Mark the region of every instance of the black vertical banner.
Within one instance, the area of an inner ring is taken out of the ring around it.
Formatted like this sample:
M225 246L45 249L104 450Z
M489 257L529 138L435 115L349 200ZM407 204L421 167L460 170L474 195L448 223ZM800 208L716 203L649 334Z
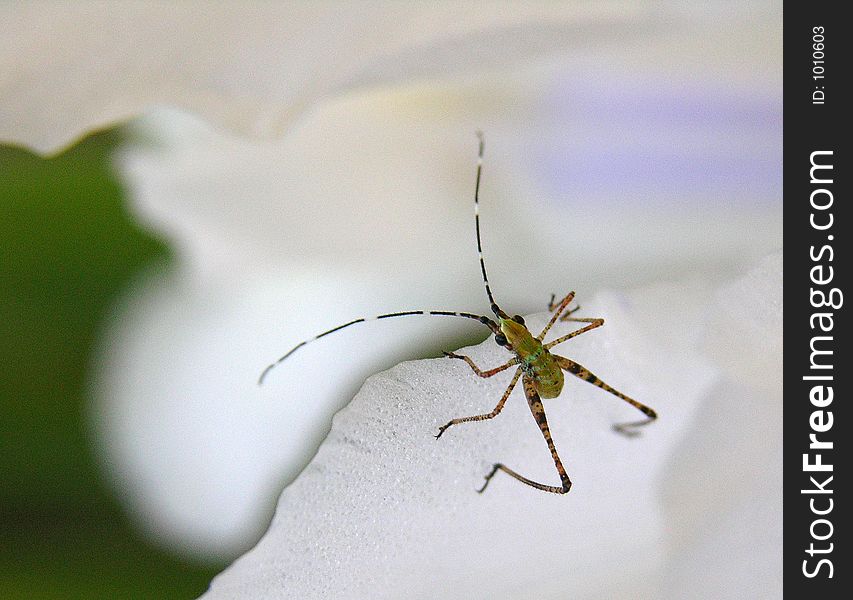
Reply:
M849 408L853 365L844 351L851 342L846 302L853 302L845 283L851 266L847 237L853 233L853 211L846 210L849 198L850 154L848 150L850 95L851 26L841 14L842 3L816 2L789 2L784 5L784 325L784 592L790 598L840 599L851 578L849 516L852 509L848 494L841 490L850 488L851 412Z

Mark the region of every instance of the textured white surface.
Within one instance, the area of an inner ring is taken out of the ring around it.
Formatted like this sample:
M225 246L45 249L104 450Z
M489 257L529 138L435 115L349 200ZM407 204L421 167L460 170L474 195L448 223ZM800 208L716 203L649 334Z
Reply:
M720 368L721 376L703 402L698 414L670 461L670 473L662 490L670 528L668 534L672 558L666 565L666 597L717 600L782 597L782 322L783 306L782 283L782 255L779 251L757 262L746 273L720 288L710 297L701 346L704 355Z

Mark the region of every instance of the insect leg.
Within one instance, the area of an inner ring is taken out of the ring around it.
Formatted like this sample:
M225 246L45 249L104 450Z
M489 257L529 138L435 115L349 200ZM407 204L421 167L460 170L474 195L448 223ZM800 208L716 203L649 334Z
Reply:
M439 433L435 436L437 440L450 426L465 422L487 420L496 417L502 410L506 402L522 373L522 369L518 368L514 376L499 402L491 412L487 414L458 418L452 420L440 428Z
M572 318L571 315L581 309L581 305L578 305L573 308L568 310L564 313L560 319L560 321L571 321L592 322L592 319L578 318Z
M495 464L491 472L485 477L486 481L482 488L478 491L482 494L497 471L501 470L518 480L537 489L553 493L564 494L571 490L572 483L565 470L559 457L551 435L542 403L538 393L531 379L524 377L524 384L525 391L530 409L545 439L553 459L561 481L561 486L551 486L536 482L519 474L500 463Z
M622 399L645 414L648 418L641 421L618 424L614 424L613 427L617 432L631 436L638 434L634 429L652 422L657 419L657 414L655 410L635 400L613 388L601 380L587 369L576 362L564 357L554 355L554 357L562 369Z
M568 316L573 313L578 309L574 309L566 312L560 320L566 322L575 322L590 323L594 323L598 321L604 321L603 318L599 318L579 317L577 318Z
M449 352L444 352L444 355L449 358L459 359L464 360L479 377L488 378L513 366L518 364L518 358L514 358L502 365L486 371L481 370L473 361L470 357Z
M552 312L558 307L560 303L555 302L556 296L552 292L550 300L548 304L548 312ZM563 320L567 320L566 317L571 314L581 309L580 304L574 308L570 310L563 314Z
M590 322L590 324L584 327L552 341L544 345L547 350L555 346L581 334L601 326L604 324L604 319L599 318L593 319L570 319L582 322Z
M555 302L556 296L553 292L552 294L548 304L548 312L553 312L557 305Z
M565 309L573 299L575 295L574 290L560 301L553 313L548 323L536 338L537 340L541 341L547 333L552 327ZM552 294L552 304L553 302L553 296Z

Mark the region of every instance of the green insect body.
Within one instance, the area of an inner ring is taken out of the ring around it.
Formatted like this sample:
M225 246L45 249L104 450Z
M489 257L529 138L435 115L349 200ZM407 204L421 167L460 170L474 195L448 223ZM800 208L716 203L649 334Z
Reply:
M556 398L561 394L564 383L564 377L563 372L553 355L545 348L541 341L537 340L523 324L510 319L499 319L499 326L508 343L507 345L517 356L525 373L530 377L540 397L546 399Z
M473 313L441 310L411 310L384 314L369 318L359 318L333 328L299 343L264 370L259 379L260 384L272 369L308 343L356 324L373 320L420 315L454 317L474 320L489 328L497 344L504 347L514 355L508 362L492 369L482 370L467 356L445 351L445 356L465 361L478 377L488 378L516 366L514 375L499 402L490 413L453 419L439 428L436 438L440 438L448 428L461 423L488 420L499 415L511 393L520 379L532 415L544 437L560 479L560 486L548 485L531 480L500 463L495 463L484 484L478 491L482 493L497 472L502 471L519 481L536 489L559 494L567 494L572 485L558 454L548 426L542 399L553 399L559 397L564 387L564 373L568 373L601 389L623 400L646 415L646 420L614 425L616 431L629 436L636 434L636 428L654 421L658 416L654 410L611 387L577 362L551 353L549 349L572 338L602 326L605 320L599 318L578 318L570 316L580 308L568 309L575 295L572 291L555 305L553 294L548 307L552 317L544 328L536 337L531 333L520 316L511 317L498 306L490 288L483 256L479 223L479 191L482 168L483 136L479 134L479 152L475 190L475 224L478 253L482 276L491 311L496 318ZM557 320L586 324L580 328L547 343L542 342Z

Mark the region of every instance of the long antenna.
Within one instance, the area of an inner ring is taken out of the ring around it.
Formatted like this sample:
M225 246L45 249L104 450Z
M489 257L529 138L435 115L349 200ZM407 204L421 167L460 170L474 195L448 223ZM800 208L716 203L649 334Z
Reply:
M489 317L465 312L425 310L408 311L389 313L367 318L360 318L340 325L299 343L278 359L266 367L259 377L258 384L261 385L270 371L304 346L325 336L362 322L397 317L420 315L451 316L476 320L489 327L492 332L498 335L501 331L497 324ZM475 222L478 254L484 283L492 312L499 318L508 318L505 312L499 308L494 300L487 276L482 250L479 220L479 191L484 150L484 140L482 132L478 130L477 135L479 142L475 195Z
M477 130L476 134L479 140L479 145L476 180L475 191L475 223L478 255L481 268L482 276L492 312L500 318L506 318L507 316L498 306L494 299L487 276L482 249L480 229L479 210L479 193L484 150L484 137L482 131Z
M356 319L328 330L313 337L305 340L296 345L285 354L265 368L259 377L258 384L262 385L267 374L274 368L304 346L325 336L356 324L369 321L397 317L420 315L451 316L477 320L481 323L487 325L495 334L500 333L500 330L495 322L488 317L465 312L425 310L414 310L400 312L390 313L369 317Z

